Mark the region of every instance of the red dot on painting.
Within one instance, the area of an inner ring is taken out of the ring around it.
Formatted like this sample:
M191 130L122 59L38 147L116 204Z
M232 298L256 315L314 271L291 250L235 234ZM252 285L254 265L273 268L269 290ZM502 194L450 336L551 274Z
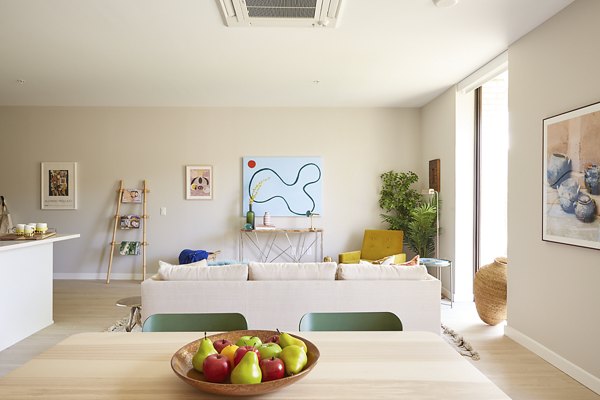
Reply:
M250 168L254 168L256 166L256 162L253 160L249 160L248 163L248 167Z

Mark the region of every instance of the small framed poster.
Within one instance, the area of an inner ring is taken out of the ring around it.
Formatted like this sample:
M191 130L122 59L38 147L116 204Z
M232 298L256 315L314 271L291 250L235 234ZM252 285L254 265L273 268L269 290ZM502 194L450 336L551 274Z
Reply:
M77 209L77 162L41 162L41 209L70 210Z
M186 199L191 200L210 200L213 196L213 186L214 186L212 174L212 166L186 166Z

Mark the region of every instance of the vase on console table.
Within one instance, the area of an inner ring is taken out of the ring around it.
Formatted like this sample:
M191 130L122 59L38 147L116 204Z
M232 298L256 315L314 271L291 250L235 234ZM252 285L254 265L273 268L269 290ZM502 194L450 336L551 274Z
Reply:
M246 224L251 226L252 229L255 229L255 214L252 209L252 203L249 204L249 209L246 214Z

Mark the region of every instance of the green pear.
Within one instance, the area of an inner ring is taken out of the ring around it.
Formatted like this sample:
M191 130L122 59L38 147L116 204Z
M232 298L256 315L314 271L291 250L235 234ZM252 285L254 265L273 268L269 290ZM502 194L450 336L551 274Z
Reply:
M206 332L205 337L201 340L197 351L195 355L193 356L192 360L192 364L195 369L200 372L203 372L203 365L204 359L210 355L218 353L214 347L212 341L206 337Z
M284 362L286 373L289 375L294 375L302 371L302 369L306 366L307 362L307 357L306 353L303 348L297 345L292 344L292 345L285 346L279 356L280 359Z
M297 338L296 338L289 334L284 332L279 335L279 343L282 348L284 348L291 345L296 345L300 347L304 350L305 354L308 350L306 344L301 340Z
M230 378L232 384L257 384L261 383L262 377L262 372L260 368L258 357L256 353L248 350L236 367L232 370Z

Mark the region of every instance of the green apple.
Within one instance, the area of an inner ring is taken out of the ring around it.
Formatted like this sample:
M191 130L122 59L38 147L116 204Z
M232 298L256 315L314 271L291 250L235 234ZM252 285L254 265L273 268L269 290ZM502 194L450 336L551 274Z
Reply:
M297 345L288 345L282 349L279 358L284 362L286 373L289 375L294 375L302 371L302 369L306 366L307 362L307 355L303 348Z
M232 371L230 378L232 384L257 384L261 382L262 378L262 372L259 363L258 357L256 353L251 351L248 351L237 365Z
M281 353L282 349L277 343L273 343L271 342L269 343L265 343L259 346L258 349L260 356L261 359L266 359L271 358L273 357L278 358L280 353Z
M240 347L245 346L252 346L256 347L261 346L262 342L259 337L253 336L242 336L235 344Z

